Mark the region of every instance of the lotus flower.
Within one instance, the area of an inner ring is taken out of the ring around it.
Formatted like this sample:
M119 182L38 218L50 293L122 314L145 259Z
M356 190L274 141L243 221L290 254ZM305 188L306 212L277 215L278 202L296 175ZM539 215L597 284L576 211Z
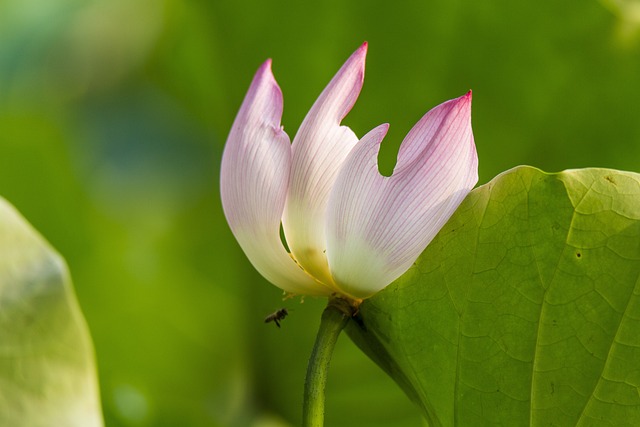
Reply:
M267 60L257 71L227 139L221 166L221 195L224 212L233 234L254 267L269 281L289 294L339 296L357 303L384 288L408 269L453 213L477 181L477 156L470 121L471 93L444 103L429 111L413 128L402 142L393 174L389 178L378 173L377 158L380 144L388 130L387 123L376 127L359 140L352 130L339 124L353 106L362 88L367 43L364 43L346 62L319 96L301 125L292 143L280 124L283 108L282 93L271 72L271 60Z

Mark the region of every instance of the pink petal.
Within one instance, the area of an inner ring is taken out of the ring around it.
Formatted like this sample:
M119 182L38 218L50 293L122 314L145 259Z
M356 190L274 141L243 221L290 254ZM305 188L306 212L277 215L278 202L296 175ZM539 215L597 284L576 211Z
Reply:
M327 255L335 283L344 293L357 298L365 298L380 290L404 273L431 241L477 182L477 156L471 126L471 92L465 96L443 103L426 114L413 128L402 143L393 175L387 178L379 174L377 163L379 145L386 133L388 126L382 125L367 134L354 149L345 162L330 198L327 235L328 244Z
M221 196L224 212L231 229L238 242L253 265L266 279L287 292L309 295L319 295L329 293L311 278L294 262L286 251L280 239L280 224L286 198L291 160L291 147L289 138L280 125L283 106L282 94L271 72L271 61L267 60L257 71L228 137L223 154L221 169Z
M342 164L359 139L348 127L340 126L340 122L352 108L362 88L367 44L365 42L346 62L324 90L312 107L302 124L293 142L293 157L289 193L283 221L283 225L288 244L297 260L308 272L326 283L332 282L325 255L326 243L325 231L326 223L326 214L329 195Z

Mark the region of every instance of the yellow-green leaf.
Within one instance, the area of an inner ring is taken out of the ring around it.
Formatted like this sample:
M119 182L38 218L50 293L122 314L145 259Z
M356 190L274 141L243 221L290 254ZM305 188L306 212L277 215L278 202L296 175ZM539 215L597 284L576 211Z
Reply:
M103 425L100 407L92 344L88 331L75 297L65 262L20 215L12 206L0 198L0 426L23 427L98 427Z

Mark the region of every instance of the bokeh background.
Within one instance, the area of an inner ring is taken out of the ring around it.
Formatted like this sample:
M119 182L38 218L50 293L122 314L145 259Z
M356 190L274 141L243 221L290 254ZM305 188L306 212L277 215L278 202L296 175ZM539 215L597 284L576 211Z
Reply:
M347 57L365 40L370 42L365 86L356 106L344 122L361 135L383 121L392 124L380 157L382 171L390 173L401 138L429 108L473 89L473 123L480 161L480 184L515 165L528 164L549 171L594 166L640 171L640 2L636 0L583 1L437 0L390 2L368 0L311 2L284 0L227 1L165 0L5 0L0 3L0 194L13 203L67 259L95 344L106 426L280 426L299 425L304 374L324 301L311 298L282 301L282 293L255 273L235 242L222 215L218 187L219 163L226 135L256 69L269 56L285 99L283 124L291 137L318 94ZM328 384L327 425L420 426L420 414L392 382L344 336L339 340ZM291 310L281 329L262 323L265 315L283 306Z

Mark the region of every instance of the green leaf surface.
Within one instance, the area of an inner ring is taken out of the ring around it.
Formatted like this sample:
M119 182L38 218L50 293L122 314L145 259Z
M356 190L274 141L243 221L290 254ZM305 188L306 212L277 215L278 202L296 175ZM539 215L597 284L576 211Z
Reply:
M406 275L361 305L359 316L348 328L349 336L392 377L421 408L431 426L640 426L640 174L601 169L572 170L550 175L529 167L519 167L504 173L472 192Z
M23 427L63 426L68 427L95 427L102 426L93 350L87 327L78 306L64 261L7 202L0 198L0 426Z

